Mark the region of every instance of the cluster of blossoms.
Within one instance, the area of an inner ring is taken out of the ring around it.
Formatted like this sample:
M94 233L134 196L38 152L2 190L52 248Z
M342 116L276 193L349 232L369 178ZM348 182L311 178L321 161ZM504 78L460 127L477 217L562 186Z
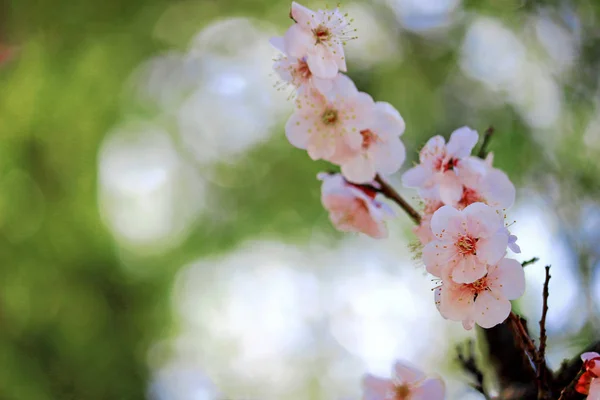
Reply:
M386 191L382 177L396 173L405 161L405 148L399 137L404 133L405 123L398 111L388 103L374 101L371 96L358 90L350 78L343 74L347 69L343 44L355 34L347 17L337 9L313 11L293 1L290 13L293 23L283 37L271 38L271 44L282 53L275 61L274 68L286 87L294 87L295 108L285 127L286 136L293 146L305 150L312 160L325 160L340 167L341 173L321 173L318 177L322 182L322 201L336 229L346 232L359 232L375 238L387 237L386 220L394 216L393 211L376 197ZM434 291L435 304L443 318L461 322L468 331L476 324L484 328L490 328L506 320L511 311L511 301L524 295L525 279L522 264L506 257L508 250L520 254L516 236L511 235L505 224L506 212L515 202L515 188L505 173L493 167L493 157L490 153L485 159L470 155L479 140L479 134L468 127L461 127L452 133L448 142L441 136L432 137L419 153L419 163L402 175L404 187L417 189L424 205L421 217L409 213L419 223L414 231L419 240L425 269L440 282ZM438 378L428 378L421 372L399 361L395 366L392 380L367 375L363 382L365 400L439 400L445 397L444 383ZM586 369L576 389L594 399L600 400L600 354L584 353ZM394 200L406 210L402 201Z

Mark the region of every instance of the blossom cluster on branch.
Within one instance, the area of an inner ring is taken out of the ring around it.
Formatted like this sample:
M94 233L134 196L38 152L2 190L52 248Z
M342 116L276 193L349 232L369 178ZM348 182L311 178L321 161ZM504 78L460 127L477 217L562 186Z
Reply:
M272 38L271 43L281 54L275 60L274 69L282 80L276 85L279 89L293 87L295 107L285 126L286 137L293 146L305 150L312 160L325 160L339 167L341 173L322 173L317 176L322 181L321 200L334 226L342 232L359 232L378 239L387 237L386 222L396 214L378 197L382 195L397 203L417 224L414 231L419 240L420 254L426 269L439 282L434 291L435 304L443 318L460 322L467 331L475 327L490 328L504 322L511 314L511 301L521 297L525 290L525 277L521 263L507 257L508 252L521 253L515 236L511 234L505 221L507 211L515 201L516 189L506 174L493 166L493 154L470 155L479 140L478 132L466 126L456 129L447 142L441 135L430 138L419 153L419 163L401 175L404 187L417 189L423 205L420 215L382 178L398 172L405 160L405 148L400 138L406 127L402 116L391 104L374 100L371 96L358 90L353 81L342 73L347 71L344 47L345 41L355 38L350 19L338 9L313 11L293 1L290 13L293 22L283 37ZM430 378L402 361L396 363L392 380L367 375L363 382L365 400L436 400L445 398L444 383L437 378ZM577 390L596 399L599 358L586 354L586 371L580 379ZM515 337L530 344L525 350L531 359L543 367L544 347L537 351L518 317L512 325Z

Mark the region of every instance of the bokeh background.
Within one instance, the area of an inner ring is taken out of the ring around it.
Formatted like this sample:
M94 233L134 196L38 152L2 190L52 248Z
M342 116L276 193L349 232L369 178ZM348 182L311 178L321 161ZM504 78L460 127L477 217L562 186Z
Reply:
M378 241L361 236L339 234L331 227L319 199L318 171L328 167L287 144L282 130L291 111L290 92L273 90L272 60L276 53L267 43L270 36L281 35L289 25L289 1L271 0L48 0L4 0L0 8L0 400L82 400L359 399L362 373L388 374L395 358L407 360L447 379L450 399L478 399L455 362L455 345L478 334L439 317L432 300L432 283L408 248L413 239L410 220L401 214L390 223L390 239ZM549 362L556 368L563 357L574 357L600 329L600 94L600 3L594 0L393 0L353 1L341 5L354 18L359 38L346 45L349 73L360 89L397 107L408 125L403 140L410 154L404 169L416 159L418 149L430 136L468 125L482 132L491 124L497 129L491 145L497 167L504 169L519 189L517 203L509 214L523 251L518 260L539 256L540 263L526 268L528 291L515 307L534 323L540 316L543 264L552 264L549 328ZM326 3L310 0L302 4L321 9ZM416 204L416 192L400 190ZM398 174L390 179L400 189Z

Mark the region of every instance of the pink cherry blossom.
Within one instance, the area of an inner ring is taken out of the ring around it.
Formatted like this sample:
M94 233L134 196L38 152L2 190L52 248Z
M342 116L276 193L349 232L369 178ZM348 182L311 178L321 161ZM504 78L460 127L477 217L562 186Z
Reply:
M346 66L343 45L347 39L352 39L351 35L355 30L349 28L349 22L339 9L313 11L293 1L291 8L290 15L297 22L289 28L284 37L285 52L288 56L300 59L306 56L306 61L313 74L319 78L330 79L335 77L339 71L346 72Z
M423 261L428 272L438 277L450 276L456 283L473 283L487 274L487 264L492 265L496 263L505 255L508 243L508 235L504 229L503 220L495 210L482 203L473 203L463 210L459 210L447 205L443 206L434 213L431 220L431 229L436 238L423 248Z
M587 396L587 400L600 400L600 354L593 352L586 352L581 355L581 358L584 363L585 372L580 377L575 387L576 391Z
M402 176L403 186L418 188L422 199L440 199L440 191L444 190L454 192L462 189L462 185L456 178L463 169L483 168L479 163L471 163L472 159L468 157L478 140L477 132L467 127L461 127L453 132L447 145L442 136L435 136L430 139L420 152L420 164L406 171Z
M347 149L351 152L356 152L361 148L363 141L362 131L369 128L369 124L372 119L374 101L369 95L359 92L350 78L341 74L334 81L332 89L327 97L314 90L309 91L298 97L296 109L287 122L285 129L287 137L291 144L302 149L306 149L310 157L315 160L320 159L330 160L337 152L337 156L342 158L347 155L340 154L340 149Z
M301 58L289 57L285 55L284 41L283 37L272 37L270 42L275 48L284 53L276 59L273 68L285 84L279 86L279 88L290 85L294 87L300 95L308 90L314 89L326 95L333 87L333 79L324 79L316 77L311 71L306 60L306 56Z
M525 278L523 269L520 263L512 259L504 258L496 264L488 267L488 274L472 283L456 283L449 277L444 278L441 286L435 290L436 304L440 313L444 318L456 321L462 321L464 329L471 330L475 323L484 328L490 328L504 321L511 312L511 301L522 296L525 289Z
M356 183L365 183L373 180L377 174L389 175L398 171L405 159L405 148L399 137L404 132L405 126L404 121L396 109L387 102L377 102L372 106L371 119L367 122L368 128L360 131L362 138L361 146L357 149L351 149L347 146L338 147L337 151L330 161L340 165L342 173L347 180Z
M349 183L339 174L319 174L319 179L323 180L321 201L330 214L330 220L337 229L343 232L360 232L375 238L383 238L387 236L387 228L385 224L385 220L395 215L386 204L375 199L376 191Z
M444 383L441 379L433 377L428 377L421 371L403 362L395 362L393 373L393 377L389 379L382 378L368 374L363 377L363 400L441 400L445 399L445 387Z
M456 169L455 174L447 174L444 178L444 184L440 186L440 198L444 203L455 207L461 209L475 202L482 202L499 210L505 210L511 207L514 203L516 192L515 187L504 172L489 165L489 161L485 161L475 157L469 157L462 160L461 167Z

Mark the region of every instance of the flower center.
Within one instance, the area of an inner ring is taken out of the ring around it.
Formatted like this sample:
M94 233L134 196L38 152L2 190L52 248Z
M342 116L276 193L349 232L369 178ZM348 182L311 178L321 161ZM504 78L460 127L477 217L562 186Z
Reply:
M327 27L323 25L320 25L316 27L318 28L313 29L312 31L316 41L316 44L322 43L329 40L331 37L331 31Z
M338 114L337 110L333 109L326 109L321 116L321 119L324 125L331 125L335 124L338 120Z
M296 75L302 79L302 80L306 80L310 78L311 76L311 72L306 61L302 59L298 61L298 66L296 70Z
M410 389L408 385L404 384L395 387L394 392L394 396L391 400L406 400L410 394Z
M461 236L455 244L460 254L465 255L473 254L474 256L476 253L476 245L477 239L470 236Z
M362 149L365 150L367 149L374 143L379 139L377 135L368 129L366 130L359 131L362 136L363 141L362 142Z
M444 154L438 157L434 163L434 169L438 170L441 172L445 172L449 170L453 170L453 168L457 165L458 161L459 160L453 159L455 158L446 159L446 155Z
M464 208L473 203L482 201L482 199L478 192L470 188L463 186L463 193L461 199L458 204L459 208L463 209Z

